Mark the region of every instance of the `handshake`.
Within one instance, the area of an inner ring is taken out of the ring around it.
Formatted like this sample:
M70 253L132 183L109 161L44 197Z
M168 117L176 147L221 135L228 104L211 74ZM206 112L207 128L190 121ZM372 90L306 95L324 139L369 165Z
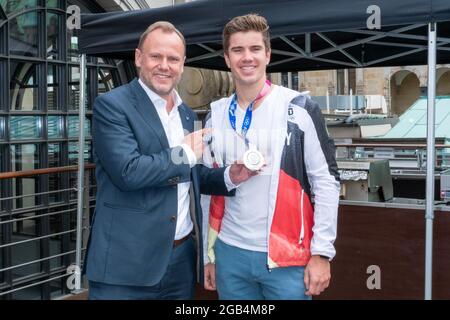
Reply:
M197 160L201 158L206 144L208 136L210 136L214 128L205 128L200 130L195 131L185 136L183 143L189 146L195 154ZM230 166L229 174L230 178L233 184L237 185L247 180L251 177L257 175L261 170L251 170L246 167L242 162L236 162Z

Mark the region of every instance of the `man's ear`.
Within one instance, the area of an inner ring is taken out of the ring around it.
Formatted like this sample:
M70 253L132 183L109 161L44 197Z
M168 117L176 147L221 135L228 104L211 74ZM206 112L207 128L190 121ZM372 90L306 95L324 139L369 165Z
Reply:
M224 56L227 67L231 69L230 64L231 66L230 61L230 60L228 55L224 50Z
M136 48L135 51L135 64L137 68L138 66L138 69L141 65L141 54L142 54L140 50L141 49Z
M184 67L186 60L186 56L184 56L183 61L181 68L181 71L180 73L181 75L184 71Z
M269 50L271 49L267 50L266 55L266 64L267 66L270 62L271 56L271 50Z

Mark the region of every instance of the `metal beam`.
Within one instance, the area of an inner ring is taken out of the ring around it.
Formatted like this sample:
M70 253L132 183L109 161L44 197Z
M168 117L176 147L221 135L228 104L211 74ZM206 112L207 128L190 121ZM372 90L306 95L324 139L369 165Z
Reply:
M203 60L223 55L223 50L220 50L212 52L206 54L195 57L190 58L186 60L186 63L190 63L191 62Z
M397 43L381 41L371 41L369 44L384 46L402 47L409 48L427 48L427 45L408 44Z
M209 46L199 43L198 45L197 43L198 46L210 52L216 52L216 50L209 47Z
M392 31L386 32L381 31L365 30L340 30L341 32L354 33L370 35L385 35L385 37L391 37L407 39L418 40L427 41L429 37L425 36L416 35L408 34L400 34L396 32ZM435 40L446 43L450 43L450 38L439 37ZM418 25L421 26L425 26L423 25Z
M419 49L415 49L404 52L397 54L389 56L375 60L371 61L365 63L364 66L368 66L381 62L398 58L404 56L416 53L422 51L426 50L426 48L417 48Z
M305 56L304 56L299 53L289 51L274 49L272 49L271 52L273 54L283 55L288 56L301 58L305 58Z
M354 41L337 46L337 47L320 50L312 53L312 56L318 56L334 52L339 50L340 49L346 49L346 48L376 40L386 37L386 35L380 34L363 39ZM393 30L392 32L402 32L417 28L419 26L423 26L421 25L409 25L411 26L407 26ZM341 32L351 32L353 31L345 30L338 30Z
M285 42L294 49L302 55L302 56L307 57L309 56L306 52L293 42L284 36L280 36L279 38Z
M422 46L422 47L412 50L397 54L393 55L383 58L367 62L366 64L365 62L365 66L369 66L374 64L388 60L394 59L400 57L412 54L423 51L427 50L428 47L426 46ZM449 49L450 51L450 48L443 48L445 49ZM437 45L442 45L442 43L441 43Z
M302 59L306 59L316 61L326 62L335 64L339 64L345 66L354 67L358 67L358 65L350 63L337 60L326 59L322 58L310 57L305 57L298 55L287 59L278 61L271 63L268 65L269 67L289 62Z
M340 52L345 56L357 64L358 66L362 66L362 63L344 50L344 49L339 48L338 51ZM320 33L316 33L318 36L331 45L335 48L339 47L338 46L337 44L324 35Z
M335 63L347 66L356 67L361 66L357 64L353 64L336 60L326 59L322 58L314 57L310 54L307 54L306 52L293 42L284 36L280 36L280 39L284 41L301 55L295 58L290 58L285 60L279 61L269 64L269 66L272 66L284 63L298 59L304 58L306 59L318 61L325 62ZM281 50L277 50L278 53L282 52Z

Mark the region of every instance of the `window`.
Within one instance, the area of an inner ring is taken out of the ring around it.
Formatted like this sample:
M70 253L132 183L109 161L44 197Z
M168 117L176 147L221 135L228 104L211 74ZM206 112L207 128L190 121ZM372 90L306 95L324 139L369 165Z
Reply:
M6 137L5 119L5 117L0 116L0 140L4 140ZM1 148L0 150L1 152ZM1 165L1 161L0 163Z
M11 164L12 171L18 171L38 169L39 167L39 144L14 144L10 146ZM38 177L27 177L23 178L12 178L12 190L13 196L28 195L32 195L40 191L39 190ZM15 199L12 209L32 207L39 203L38 196L29 196Z
M61 2L64 2L60 0L46 0L46 7L49 8L63 8Z
M74 138L78 137L79 131L79 121L78 116L69 116L68 119L68 137L70 138ZM90 126L90 121L87 117L84 122L84 124L85 136L89 137L91 135L90 131L91 125Z
M350 93L350 89L352 89L352 92L354 96L356 93L356 70L354 69L338 69L340 70L336 70L337 74L337 94L340 95L349 95Z
M80 69L79 67L75 67L71 66L69 70L68 96L69 100L68 102L68 106L70 110L78 110L79 106L79 93Z
M349 91L351 88L353 96L354 95L356 95L356 69L348 69L349 88Z
M72 62L74 62L79 63L78 48L78 39L79 38L74 35L73 30L67 30L67 40L68 48L67 46L68 55L68 59Z
M10 53L14 55L26 56L39 57L38 32L38 19L40 16L40 12L36 11L37 12L30 12L22 14L17 17L10 20L9 25L9 33ZM27 2L25 1L16 1L19 2Z
M58 31L61 27L62 16L54 13L49 12L46 17L47 39L47 59L60 59L62 51L61 50L61 35Z
M288 88L295 90L299 90L299 81L298 72L282 72L281 75L281 85Z
M62 201L63 193L58 191L63 189L63 173L54 173L48 175L49 181L48 179L49 188L49 192L54 191L55 193L49 194L49 203L56 203ZM63 164L63 155L62 151L63 151L61 143L48 143L48 167L61 167Z
M38 102L39 97L38 74L40 68L38 64L24 61L11 61L10 66L11 77L10 78L10 109L13 110L30 111L39 109Z
M291 75L291 81L292 85L291 89L295 90L299 90L299 76L298 72L292 72Z
M0 28L0 55L6 55L8 51L7 45L8 39L6 31L6 27L2 27L4 28ZM4 20L2 17L1 7L0 9L0 23Z
M8 89L6 85L7 83L7 61L0 58L0 111L6 111L8 108L8 100L7 102L8 96Z
M64 125L63 116L48 116L47 121L48 139L63 138L64 134Z
M18 0L0 0L0 4L5 11L6 15L7 14L18 11L22 9L30 8L33 7L37 5L37 0L30 0L26 1Z
M288 72L282 72L281 75L281 85L285 87L289 87L289 81Z
M99 95L109 91L113 88L114 88L114 84L111 71L109 69L101 68L100 69L98 75L98 93Z
M63 107L61 103L60 94L60 87L61 79L60 75L61 71L61 66L53 64L48 64L47 73L47 110L62 110Z
M10 136L12 140L29 139L34 139L42 137L42 117L38 116L10 116Z
M340 95L344 95L346 94L345 81L345 69L338 69L340 70L336 70L337 74L337 94Z
M68 153L69 159L69 165L77 165L78 163L78 142L69 142L69 149ZM91 143L92 142L88 141L85 143L84 156L85 162L88 162L92 160L92 150ZM71 185L71 187L77 186L76 185L76 184Z

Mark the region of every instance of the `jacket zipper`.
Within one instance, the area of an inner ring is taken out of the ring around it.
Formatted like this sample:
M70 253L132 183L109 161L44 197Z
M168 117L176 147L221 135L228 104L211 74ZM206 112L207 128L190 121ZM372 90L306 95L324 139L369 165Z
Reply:
M304 237L304 210L303 206L304 200L304 190L302 190L301 197L301 209L300 207L301 213L301 227L299 240L299 244L302 244Z

